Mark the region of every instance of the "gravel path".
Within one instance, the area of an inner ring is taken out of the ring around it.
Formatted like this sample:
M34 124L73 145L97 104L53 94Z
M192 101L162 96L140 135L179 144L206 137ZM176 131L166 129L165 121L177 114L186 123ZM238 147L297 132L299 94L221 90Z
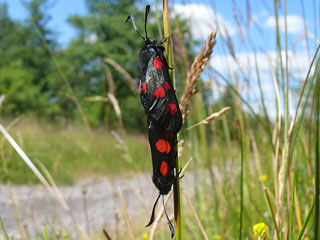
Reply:
M117 178L110 180L106 179L90 180L81 181L72 186L60 187L59 188L71 211L77 224L87 231L98 232L105 227L109 230L123 227L123 210L119 196L119 187L120 187L127 209L130 220L137 219L146 223L151 213L151 209L158 192L152 183L150 175L144 175L140 174L130 178ZM35 237L37 232L39 233L44 225L49 230L54 227L55 232L59 231L77 234L76 225L72 218L50 194L41 186L9 186L0 184L0 215L4 223L6 229L9 236L13 236L18 239L20 235L16 216L15 215L15 205L17 206L20 220L24 234L28 234L31 238ZM85 209L83 189L86 189L87 212ZM86 211L89 219L89 224L86 224Z

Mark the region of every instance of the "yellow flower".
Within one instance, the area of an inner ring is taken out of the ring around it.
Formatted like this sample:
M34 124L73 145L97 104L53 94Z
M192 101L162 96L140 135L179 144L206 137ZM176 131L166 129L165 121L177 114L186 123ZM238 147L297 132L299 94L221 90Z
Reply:
M142 239L144 240L147 240L149 237L147 233L145 233L142 235Z
M253 226L253 232L256 238L260 239L264 239L266 238L267 226L266 227L265 223L258 223Z
M224 238L220 235L216 234L213 236L213 239L218 240L220 240Z
M264 174L260 176L259 177L260 182L261 181L265 181L268 180L268 175Z

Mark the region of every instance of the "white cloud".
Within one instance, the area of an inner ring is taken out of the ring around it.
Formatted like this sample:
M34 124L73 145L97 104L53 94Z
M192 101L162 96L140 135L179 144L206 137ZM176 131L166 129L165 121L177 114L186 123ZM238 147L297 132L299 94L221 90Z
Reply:
M230 35L234 35L236 32L236 30L232 23L224 18L223 16L216 12L209 6L202 4L198 4L193 3L189 4L174 4L173 6L174 10L174 14L178 14L187 19L190 19L191 26L192 28L192 32L195 38L202 39L206 39L211 32L219 27L219 32L225 36L227 32Z
M222 55L213 55L213 56L208 64L226 77L234 79L234 76L242 76L243 72L250 83L250 88L244 81L240 81L239 86L242 94L256 112L262 113L262 108L260 100L260 90L257 81L256 70L256 61L258 66L262 89L265 98L265 102L269 116L274 120L276 116L275 88L271 70L271 66L274 70L279 63L279 57L277 52L274 51L269 53L257 52L255 57L255 52L249 52L236 54L237 62L230 54ZM292 77L299 80L304 80L308 71L310 63L307 52L300 52L295 54L291 51L288 52L289 68L289 72ZM294 114L296 103L296 97L293 97L290 93L290 114ZM283 50L282 55L282 61L285 68L285 53ZM294 85L292 81L289 84ZM270 60L272 62L270 67Z
M287 28L288 34L298 34L304 31L304 19L297 15L288 15L287 18ZM276 20L274 16L269 16L265 23L266 28L267 27L270 28L275 29L276 24ZM280 16L279 19L279 28L282 33L286 32L285 31L285 18L284 16Z
M237 72L243 71L247 77L254 77L256 73L256 61L259 69L259 73L264 76L271 76L270 60L274 69L279 63L279 57L277 52L273 51L268 53L258 52L256 54L253 52L248 52L236 54L237 62L230 54L222 55L213 55L210 61L210 65L222 73ZM299 52L294 54L292 51L288 51L289 72L297 79L303 78L305 77L309 67L310 61L308 60L308 56L307 52ZM282 61L285 68L285 50L282 53Z

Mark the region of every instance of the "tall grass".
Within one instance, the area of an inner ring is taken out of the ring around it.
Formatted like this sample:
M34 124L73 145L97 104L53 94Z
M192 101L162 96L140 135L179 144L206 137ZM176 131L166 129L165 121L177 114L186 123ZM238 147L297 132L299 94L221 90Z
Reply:
M175 59L186 59L194 64L190 66L184 61L182 65L187 69L174 69L186 78L177 78L177 90L185 124L179 139L184 145L179 150L183 155L177 159L177 170L192 156L194 160L187 174L192 180L183 179L183 196L181 192L180 178L176 181L174 194L176 231L176 239L263 239L265 236L256 236L251 229L256 223L263 222L267 225L267 238L280 240L289 239L319 238L319 113L320 83L318 63L314 66L317 61L319 47L313 50L309 42L307 47L313 57L305 74L298 87L299 93L295 95L293 73L295 69L290 68L287 16L287 3L281 6L280 1L274 0L273 5L275 24L275 58L266 53L270 67L270 78L274 83L274 92L275 98L270 101L264 91L265 74L259 68L259 56L249 35L242 34L239 39L250 49L254 49L254 77L244 69L232 38L228 33L222 33L223 26L216 20L220 30L209 35L195 59L176 49L174 40L168 39L166 47L169 66L173 66L172 51L175 55ZM103 130L93 131L96 141L90 142L76 130L68 128L57 131L49 128L47 135L40 131L39 136L44 144L35 144L30 132L39 131L29 126L23 127L16 126L13 135L18 138L21 131L21 142L27 152L33 153L32 158L39 158L56 180L60 183L71 183L82 176L130 174L150 170L150 164L140 160L148 150L146 138L135 134L127 134L124 129L117 131L117 141ZM138 239L138 234L145 232L141 219L133 222L126 210L125 201L121 197L123 217L128 226L120 235L124 240L129 235L131 239ZM225 55L231 56L237 67L236 72L231 68L226 72L219 71L209 60L215 47L219 47ZM36 178L31 179L22 173L26 170L20 163L13 164L1 155L8 176L17 184L25 181L36 182ZM160 214L149 234L150 239L168 239L167 227L161 225ZM250 23L251 10L248 6L244 15L235 11L233 16L240 33L243 26L259 27ZM171 34L167 1L163 1L164 32L166 37ZM249 95L255 95L254 80L258 87L257 101L261 107L261 111L253 105ZM211 117L223 107L232 108L226 114L216 119ZM0 150L6 149L6 155L18 159L6 143ZM107 58L107 62L125 75L125 70ZM279 20L283 14L285 21L285 33L281 32ZM69 143L67 147L60 144L62 133ZM120 150L115 147L124 140L128 147ZM270 105L274 101L275 118L271 118ZM108 155L108 159L99 159L96 149L100 149L103 156ZM115 227L108 230L111 235L117 236ZM133 82L133 77L127 76L128 82ZM294 96L297 101L291 101L290 95ZM201 75L207 65L206 75ZM293 115L288 111L294 107ZM308 32L306 23L303 31ZM236 1L232 7L237 10ZM187 201L182 205L184 195ZM77 163L78 169L71 168ZM245 4L253 4L252 0ZM62 165L66 172L62 173ZM241 86L247 86L247 91ZM304 39L308 41L306 33ZM182 39L189 37L182 35ZM187 49L185 45L180 48Z

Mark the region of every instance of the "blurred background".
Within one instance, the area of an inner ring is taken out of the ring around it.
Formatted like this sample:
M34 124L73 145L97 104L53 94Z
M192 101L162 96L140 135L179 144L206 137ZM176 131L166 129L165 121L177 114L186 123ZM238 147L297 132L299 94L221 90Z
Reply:
M32 171L2 134L0 138L0 216L11 239L69 239L80 238L103 239L101 228L106 228L113 239L153 239L150 229L144 227L148 220L157 192L151 181L151 156L148 143L146 118L138 94L139 73L138 56L144 42L125 19L130 14L134 15L137 26L143 34L145 4L151 4L148 26L148 35L155 39L163 38L162 1L110 0L0 0L0 123L18 144L50 185L51 194L42 186L38 176ZM188 115L180 134L182 167L192 158L183 178L185 239L239 239L239 234L247 239L259 239L257 233L253 231L253 225L262 222L266 224L265 238L271 239L276 232L264 189L268 190L278 223L281 217L282 236L297 235L303 230L302 239L312 238L314 226L313 218L305 222L308 213L313 214L314 185L317 175L314 171L317 157L319 134L316 130L319 125L316 89L319 35L320 3L316 0L292 0L287 5L282 1L229 0L225 1L194 0L190 1L169 1L172 33L176 92L179 100L185 90L186 80L196 56L212 32L217 31L213 52L194 88L197 92L188 102ZM154 239L169 239L170 234L164 218L159 224ZM232 107L229 111L215 120L189 128L224 107ZM173 215L172 201L168 201L169 216ZM289 127L292 120L296 123L290 132ZM200 221L205 233L199 228Z

